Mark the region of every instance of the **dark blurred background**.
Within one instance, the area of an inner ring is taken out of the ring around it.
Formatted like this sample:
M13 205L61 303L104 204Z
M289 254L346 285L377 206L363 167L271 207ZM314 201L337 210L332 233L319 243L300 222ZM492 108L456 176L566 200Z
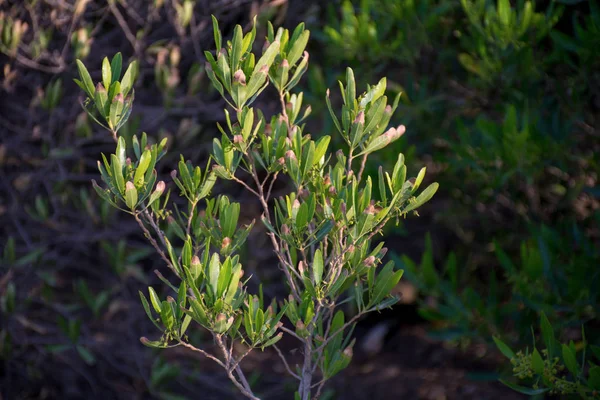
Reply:
M153 269L163 267L134 222L99 200L89 181L99 177L95 161L115 148L111 137L91 121L79 104L84 98L75 83L75 58L83 59L95 81L103 58L122 51L125 62L140 60L133 115L121 132L126 137L145 131L152 140L169 137L169 152L162 166L174 166L180 154L203 166L225 105L204 74L204 50L214 50L210 14L215 14L227 39L237 23L248 29L257 16L257 46L262 45L267 22L291 28L304 21L311 32L309 70L299 86L313 110L307 130L315 137L333 131L324 100L327 87L334 93L347 65L352 67L361 89L387 75L390 92L403 92L395 124L405 124L408 132L366 167L372 175L380 165L390 168L401 151L412 174L427 166L427 180L440 182L440 190L419 214L386 229L385 239L391 255L406 272L396 292L402 293L402 304L358 323L354 361L349 368L329 385L323 399L515 399L521 396L496 381L511 374L511 366L493 346L492 335L517 348L530 347L543 311L562 340L582 344L582 324L588 342L598 344L600 288L599 210L600 90L600 10L595 0L513 1L507 15L497 1L417 0L309 1L263 0L16 0L0 2L0 241L0 399L235 399L237 394L220 369L177 348L157 352L142 346L138 338L154 331L142 310L137 292L158 281ZM249 355L245 367L263 399L288 399L294 391L277 356L269 351ZM283 287L263 233L257 228L242 254L246 268L260 277L270 294L281 294ZM243 204L244 219L260 217L254 198L221 187ZM276 109L277 99L264 95L259 107Z

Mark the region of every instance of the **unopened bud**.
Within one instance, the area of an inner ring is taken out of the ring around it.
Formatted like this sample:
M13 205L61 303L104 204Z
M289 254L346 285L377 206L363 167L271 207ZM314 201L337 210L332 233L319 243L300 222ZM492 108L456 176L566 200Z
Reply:
M216 318L216 321L223 321L227 319L226 315L222 313L219 313Z
M130 164L132 163L130 158L128 156L126 159L126 165L128 166L132 165Z
M122 93L118 93L113 99L113 103L115 102L120 103L124 103L124 97Z
M281 157L277 160L278 164L283 165L285 165L285 161L284 157Z
M370 267L372 267L375 263L376 259L375 256L368 256L364 261L365 266Z
M392 107L389 105L388 104L385 108L384 112L389 115L390 114L392 113Z
M106 90L102 84L102 83L99 82L96 86L96 92L105 93L106 93Z
M306 189L301 187L298 191L298 196L303 199L307 199L310 194L309 190Z
M354 252L355 251L355 247L354 245L350 245L347 249L347 252L350 253Z
M374 215L375 213L375 206L372 204L368 205L364 211L365 214L370 215Z
M191 266L194 268L200 266L201 264L199 257L196 255L194 255L191 260Z
M155 192L158 193L162 194L164 191L166 186L164 181L160 180L156 185Z
M301 261L303 260L299 261L298 266L298 270L302 276L303 275L304 275L305 270L303 261Z
M326 175L323 181L323 185L327 187L331 185L331 180L329 175Z
M177 175L177 170L172 170L170 174L171 178L174 180L176 179Z
M281 67L284 68L289 68L289 63L287 59L284 59L281 64Z
M285 157L286 159L297 160L297 158L293 150L289 150L285 153Z
M387 247L383 247L380 252L380 258L382 258L387 254L388 250L388 248Z
M145 345L147 345L151 342L150 341L149 339L145 337L141 337L140 340L141 343Z
M271 124L266 124L264 130L264 134L267 136L271 136L272 131L272 127Z
M228 247L231 243L231 239L229 237L225 237L222 241L222 248L224 248Z
M299 330L304 330L305 328L305 326L302 320L298 320L295 325L296 329Z
M240 69L236 71L233 76L234 81L235 81L239 83L244 86L246 85L246 77L244 73L241 69Z
M243 143L244 139L242 135L234 135L233 139L233 143L236 144L238 144Z
M363 111L360 111L357 115L354 121L352 122L355 124L359 124L364 125L365 121L365 116Z
M126 184L126 191L133 190L135 190L135 186L134 185L131 181L127 181Z
M330 187L329 185L328 191L330 195L334 195L336 194L336 190L335 186L331 185Z
M353 348L351 347L347 347L343 352L343 354L349 357L352 357L353 355Z
M267 75L269 70L269 69L268 65L264 65L259 69L259 73L261 73Z
M171 296L167 296L167 302L171 303L175 303L175 301L173 297Z
M292 209L299 209L301 205L298 199L295 199L292 205Z
M282 234L287 235L290 233L290 230L288 226L286 225L288 224L282 224L281 229Z

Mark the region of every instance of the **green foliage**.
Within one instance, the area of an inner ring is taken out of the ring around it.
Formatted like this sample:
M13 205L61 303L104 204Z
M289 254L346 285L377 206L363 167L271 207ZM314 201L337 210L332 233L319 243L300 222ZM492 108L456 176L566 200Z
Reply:
M80 79L75 79L75 83L83 90L87 97L82 106L91 118L112 133L115 138L118 130L125 124L131 113L134 96L133 87L137 73L137 62L133 60L121 78L122 60L122 53L117 53L110 62L105 57L102 63L102 81L94 85L88 71L81 61L77 59L77 65Z
M526 386L521 386L502 379L504 384L521 393L531 395L547 393L553 395L558 395L564 398L598 399L600 387L600 347L589 344L586 340L585 334L582 330L582 340L576 343L572 340L567 343L560 343L555 337L554 329L543 312L540 323L543 346L541 352L534 346L533 351L526 350L515 353L504 343L495 336L494 341L500 350L510 361L513 367L513 376L526 382Z
M392 174L380 170L376 179L362 174L368 157L400 138L406 127L387 128L401 96L388 105L385 77L362 93L357 92L353 71L348 67L345 84L339 82L343 103L340 118L334 110L327 94L327 104L335 126L349 150L328 151L330 136L322 136L314 141L301 124L310 112L310 107L303 109L303 93L290 93L307 69L309 33L301 23L293 32L267 25L267 44L259 57L252 52L257 27L245 35L237 25L231 40L224 43L216 21L213 17L216 56L207 51L206 74L233 111L225 110L226 126L217 125L221 135L213 140L212 162L204 170L182 157L171 176L180 198L188 203L186 211L168 203L170 192L160 201L167 184L157 180L156 165L165 153L166 140L148 147L146 135L132 136L133 160L128 157L127 141L116 133L131 110L131 100L121 119L106 113L100 87L92 94L93 85L83 64L79 63L81 80L77 82L104 114L117 143L116 151L97 164L106 189L93 182L97 194L112 205L132 215L180 284L159 276L174 293L165 297L149 286L147 295L139 293L146 315L163 334L158 340L140 339L146 346L160 348L182 345L202 353L226 369L230 379L247 397L256 398L237 364L253 349L262 349L275 345L286 332L298 339L306 356L301 371L289 372L299 380L298 393L302 399L310 399L314 370L322 375L321 385L348 365L352 356L351 333L359 316L391 306L398 300L390 294L404 273L389 262L378 268L386 251L382 242L371 250L371 238L382 230L389 220L407 216L432 198L439 186L435 182L419 192L425 173L424 167L415 178L409 180L403 154L398 155ZM217 178L237 182L258 198L263 208L262 222L266 229L290 294L282 303L274 298L267 307L260 286L259 293L251 295L238 253L254 223L239 228L240 205L223 196L211 196ZM132 71L119 84L120 54L109 64L106 58L102 66L104 86L112 85L113 96L125 96L133 84ZM261 110L249 107L270 83L278 90L282 111L267 120ZM223 355L215 356L190 344L187 333L192 321L212 334ZM274 201L274 210L268 206L272 186L279 174L289 176L294 190ZM340 308L342 297L355 302L358 314L347 322ZM237 340L249 349L238 358L226 347ZM83 287L79 289L93 309L101 307ZM165 235L159 225L165 220L174 236ZM240 178L240 171L253 178L252 185ZM295 330L283 328L284 315ZM356 159L361 160L358 170L352 166ZM201 200L206 208L200 213ZM267 176L259 179L259 170Z
M335 58L334 62L349 62L356 61L374 63L374 61L403 63L411 65L416 63L423 47L430 46L436 41L449 34L449 30L443 29L444 19L456 6L453 2L442 0L406 0L394 1L368 0L356 1L344 0L340 8L341 18L333 7L329 7L329 23L323 30L322 38L327 44L328 48L338 48L342 50L328 53Z
M495 269L490 270L484 281L478 286L470 276L481 267L468 263L453 253L448 256L443 268L435 268L432 240L427 238L425 250L419 265L404 255L398 263L405 269L407 277L423 294L420 307L421 316L437 324L437 329L432 332L435 336L449 340L472 341L501 334L512 342L521 345L531 326L542 311L556 327L565 328L598 318L597 310L600 306L600 293L597 289L599 276L595 267L600 260L600 254L591 241L585 238L575 224L556 230L543 226L534 231L530 240L522 242L519 259L513 260L498 244L494 245L496 254ZM512 321L510 331L506 327L506 320ZM598 333L591 329L592 335Z
M535 4L531 1L517 1L514 8L508 0L497 0L495 7L490 0L460 0L469 23L468 31L462 37L462 42L466 52L459 54L459 60L465 69L477 76L478 81L484 84L488 88L498 84L510 86L516 82L525 82L538 77L541 72L534 60L535 55L533 46L540 42L550 31L559 19L563 11L561 6L555 7L553 2L544 12L535 12Z

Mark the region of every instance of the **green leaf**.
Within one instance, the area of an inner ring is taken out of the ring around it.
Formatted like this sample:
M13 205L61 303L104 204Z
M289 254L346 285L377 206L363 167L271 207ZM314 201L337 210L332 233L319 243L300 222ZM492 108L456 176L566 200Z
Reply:
M313 266L312 270L313 274L313 280L315 284L315 285L319 285L321 283L323 274L324 266L323 256L321 250L322 249L317 249L315 252L313 260Z
M492 337L496 345L502 354L509 359L509 360L514 358L515 357L515 353L502 341L498 338L494 336Z
M208 266L209 270L208 272L209 282L212 292L215 298L217 297L218 282L220 267L221 265L218 253L214 253L211 258L210 262Z
M330 142L331 137L329 136L322 136L315 142L316 146L314 153L314 160L313 164L316 165L321 162L327 151L328 146Z
M137 72L137 64L139 63L135 60L130 63L121 81L121 91L124 96L128 96L127 95L132 88L135 80Z
M254 70L255 72L259 72L265 65L268 68L270 68L279 52L280 46L280 42L276 40L272 43L270 45L261 57L257 60Z
M90 98L94 98L95 88L92 80L90 75L88 71L82 62L78 59L76 62L79 74L84 87L87 94Z
M403 210L404 213L411 211L421 206L431 199L438 189L440 185L436 182L434 182L425 189L416 199L416 200Z
M542 337L545 345L548 351L548 357L553 359L555 352L555 338L553 329L545 313L543 311L541 314L541 322L540 320Z
M500 20L505 26L509 26L510 20L511 8L509 0L498 0L498 14L500 18Z
M532 368L534 372L540 375L543 375L544 371L544 362L539 352L535 347L532 353Z
M233 238L236 229L240 211L240 203L231 203L226 209L225 215L220 217L223 218L222 225L222 232L224 237Z
M218 22L215 16L211 14L213 29L213 33L215 44L216 52L218 53L222 47L222 37L219 29Z
M160 299L153 288L152 287L148 287L148 289L150 297L151 302L153 307L157 313L161 313L161 308L162 310Z
M125 200L126 204L131 210L135 209L135 207L137 204L138 198L138 194L137 190L132 182L128 181L126 184L125 196Z
M335 126L341 135L342 133L343 135L343 131L340 125L340 123L332 108L329 95L329 90L328 88L326 95L326 104L330 113L330 114Z
M136 187L140 187L144 182L144 176L150 164L152 158L150 150L145 150L142 154L135 173L134 178L134 183Z
M295 41L287 55L287 59L290 65L290 66L294 66L298 60L299 60L305 49L309 39L310 33L308 30L304 30L298 39Z
M200 191L198 195L198 200L201 199L205 198L209 194L213 187L216 182L217 178L216 174L212 172L210 172L206 178L204 183L202 186Z
M110 65L111 69L111 84L118 81L120 77L122 66L122 55L119 51L113 58Z
M234 72L238 70L238 66L241 60L242 52L243 36L242 29L240 25L235 25L234 32L232 40L231 59L230 58L231 66L231 71Z
M110 62L106 56L103 60L102 65L102 79L104 87L108 90L109 89L112 82L112 78Z
M562 344L562 353L563 359L567 368L575 378L579 377L580 371L579 366L577 362L575 353L568 345Z
M354 74L352 69L348 67L346 70L346 94L345 96L347 105L352 108L354 107L354 101L356 97L356 90L355 83Z
M159 330L162 330L152 315L151 312L148 301L147 300L141 291L138 291L140 296L141 301L144 309L148 317Z

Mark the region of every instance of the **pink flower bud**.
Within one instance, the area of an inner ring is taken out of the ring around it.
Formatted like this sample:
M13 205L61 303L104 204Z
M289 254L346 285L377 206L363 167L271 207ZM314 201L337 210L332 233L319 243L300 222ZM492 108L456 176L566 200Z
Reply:
M354 121L352 122L355 124L359 124L364 125L365 121L365 116L363 111L360 111L357 115Z
M233 76L234 81L238 82L239 83L243 86L247 85L246 84L246 77L244 73L241 69L240 69L236 71Z
M285 153L285 157L286 159L297 160L297 158L293 150L289 150Z

